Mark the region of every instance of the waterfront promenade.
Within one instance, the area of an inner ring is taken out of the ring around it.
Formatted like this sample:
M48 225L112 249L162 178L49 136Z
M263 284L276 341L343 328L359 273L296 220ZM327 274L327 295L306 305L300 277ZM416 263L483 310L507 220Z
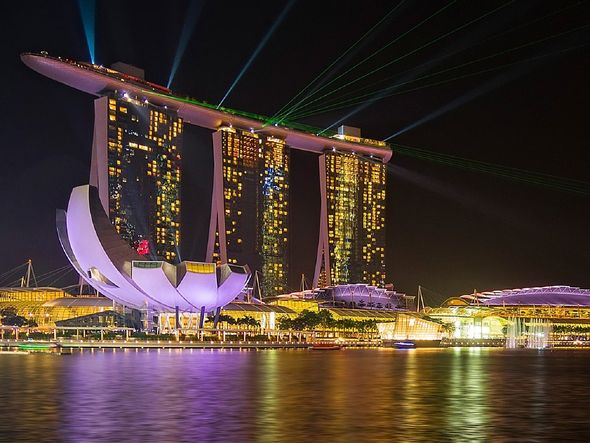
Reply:
M298 342L294 341L268 341L264 340L256 341L234 341L196 340L126 340L93 340L64 339L55 341L0 340L0 347L6 349L17 348L21 345L32 343L58 343L61 350L91 349L306 349L318 343L329 343L324 339ZM381 340L350 340L343 343L346 347L362 348L367 347L381 347Z

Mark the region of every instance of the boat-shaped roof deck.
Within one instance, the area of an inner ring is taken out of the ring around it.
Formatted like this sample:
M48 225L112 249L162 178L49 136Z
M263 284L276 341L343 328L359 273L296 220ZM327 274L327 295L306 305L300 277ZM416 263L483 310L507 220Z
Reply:
M47 54L23 53L20 58L28 67L45 76L79 90L98 96L115 91L144 99L158 106L175 109L180 117L190 124L214 130L229 125L258 133L283 139L289 146L298 149L320 153L329 150L353 153L377 158L384 162L388 162L392 155L391 149L385 142L357 137L338 138L336 134L329 135L316 128L302 124L290 122L273 123L270 117L250 113L223 107L217 107L191 98L175 95L170 89L112 69L84 62L78 62L59 57L54 57Z

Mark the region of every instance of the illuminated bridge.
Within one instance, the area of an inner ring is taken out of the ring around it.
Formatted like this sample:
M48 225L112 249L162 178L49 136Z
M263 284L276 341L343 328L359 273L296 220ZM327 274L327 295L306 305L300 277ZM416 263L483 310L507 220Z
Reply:
M42 54L25 53L20 56L26 65L45 76L79 90L98 96L95 102L95 117L90 184L97 188L101 204L120 236L142 256L175 264L180 262L181 203L180 194L183 125L187 123L212 130L214 167L207 260L232 264L244 264L261 274L260 287L265 296L288 292L290 236L290 149L299 149L319 154L320 202L319 237L313 287L353 283L381 286L385 283L385 236L386 164L393 154L386 142L362 138L359 129L342 126L337 133L329 134L306 125L290 122L276 123L269 117L212 105L176 95L168 88L146 81L142 69L119 63L110 68Z

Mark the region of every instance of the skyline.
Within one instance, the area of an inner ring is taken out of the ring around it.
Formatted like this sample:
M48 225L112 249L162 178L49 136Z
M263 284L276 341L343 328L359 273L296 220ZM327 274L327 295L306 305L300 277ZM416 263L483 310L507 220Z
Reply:
M454 169L394 154L388 188L387 281L393 281L398 289L411 292L420 283L448 296L468 292L475 287L481 290L549 284L570 284L583 287L590 286L586 273L590 243L584 234L589 214L587 198L505 181L490 176ZM584 180L588 156L583 135L584 100L589 97L588 88L579 87L589 68L582 63L588 49L558 59L556 64L520 74L513 80L399 136L399 142L494 163ZM3 179L4 213L16 207L17 226L3 230L3 243L10 253L0 261L5 270L29 258L49 269L63 265L53 223L42 227L37 239L31 233L67 200L68 188L87 181L92 132L92 100L85 94L66 88L27 70L14 53L7 72L20 78L13 92L5 90L17 116L10 126L22 130L23 114L28 109L30 121L42 129L15 139L10 131L7 143L23 147L22 154L8 160L15 165ZM414 121L446 104L446 100L479 85L475 82L444 89L417 93L402 98L402 107L385 100L366 109L343 123L361 127L365 136L383 139L395 131L394 124L385 122L385 113L393 111L398 126L403 126L405 110L414 111ZM261 93L254 72L269 62L272 39L227 99L228 106L271 115L288 101L293 91L286 91L281 98ZM97 62L107 65L120 60L146 69L146 80L166 84L158 59L118 46L111 53L101 36L100 8L97 15ZM18 53L37 49L72 58L88 59L84 42L60 42L60 34L48 35L43 27L33 26L47 47L33 47L32 36L19 40ZM221 94L221 83L194 82L191 88L185 79L193 72L187 54L179 66L173 89L214 102L214 92ZM296 4L274 36L279 40L296 16L311 4ZM296 90L322 66L311 64L308 71L295 73L287 84L297 81ZM307 170L314 162L307 154L293 155L293 169ZM23 203L41 191L44 202L31 225L34 210ZM69 29L70 34L83 35L77 10L66 12L79 29ZM192 133L193 141L204 155L206 135ZM244 50L235 50L246 58L254 45L251 38L243 42ZM232 67L212 71L230 78L239 70ZM329 125L334 116L317 116L314 125ZM216 13L216 5L206 4L200 17ZM51 158L39 140L48 141L55 155ZM18 249L14 239L31 238L31 242ZM195 232L189 240L200 242L204 233ZM51 115L47 115L50 101L59 101ZM61 132L55 122L68 124L70 130ZM536 133L529 131L535 118L539 120ZM175 44L170 45L165 55L170 59ZM276 11L269 10L265 20L272 20ZM295 235L306 227L294 226ZM298 182L300 191L310 184ZM307 204L294 202L294 210ZM280 44L293 43L284 36ZM181 29L171 29L171 34L178 35ZM313 260L300 267L313 267ZM351 40L365 32L359 29ZM255 28L263 35L265 26ZM561 139L565 145L554 148ZM33 99L37 107L28 106ZM22 259L14 257L23 251ZM32 47L20 47L25 42Z

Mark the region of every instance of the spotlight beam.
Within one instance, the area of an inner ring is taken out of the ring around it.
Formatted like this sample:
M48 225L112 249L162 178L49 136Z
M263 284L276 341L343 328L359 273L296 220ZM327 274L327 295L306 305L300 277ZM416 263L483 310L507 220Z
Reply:
M203 1L191 0L189 4L181 32L173 63L169 77L167 87L170 88L187 46L195 27L201 12L203 4Z
M266 34L256 48L238 75L221 100L217 106L218 110L253 62L259 53L265 46L268 41L278 27L282 22L291 8L294 4L296 0L290 0L286 7L282 11Z
M95 0L78 0L78 4L83 26L88 49L91 63L95 65L95 18L96 4Z

